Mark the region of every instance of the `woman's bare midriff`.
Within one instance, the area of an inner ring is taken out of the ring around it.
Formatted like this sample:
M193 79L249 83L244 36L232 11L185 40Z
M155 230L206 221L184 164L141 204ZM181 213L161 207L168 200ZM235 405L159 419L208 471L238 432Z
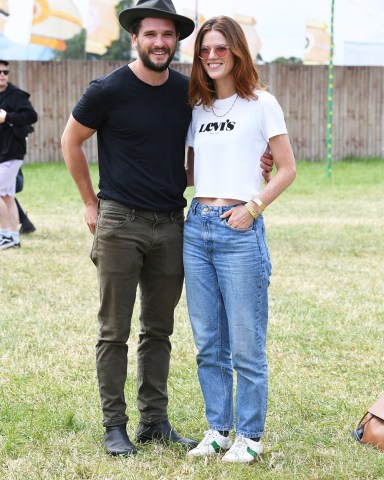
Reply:
M234 199L215 198L203 197L196 197L196 199L199 203L211 206L226 206L244 203L242 200Z

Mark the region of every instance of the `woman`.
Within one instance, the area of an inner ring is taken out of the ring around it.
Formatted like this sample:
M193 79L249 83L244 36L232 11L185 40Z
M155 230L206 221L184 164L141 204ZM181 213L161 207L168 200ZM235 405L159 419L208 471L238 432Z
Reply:
M263 222L262 211L290 185L295 177L295 160L289 140L282 110L274 97L262 88L250 54L245 36L239 24L229 17L222 16L208 19L197 34L190 85L190 102L194 110L187 140L189 146L187 170L190 182L194 179L195 195L186 219L184 234L184 263L188 307L197 351L198 375L204 398L209 429L198 446L187 454L192 457L210 455L226 450L222 460L228 462L251 463L263 452L262 438L267 408L268 382L266 351L266 338L268 315L268 301L267 292L271 267ZM262 170L257 160L269 146L278 172L261 191ZM237 374L236 413L236 437L233 444L229 432L234 427L233 368Z

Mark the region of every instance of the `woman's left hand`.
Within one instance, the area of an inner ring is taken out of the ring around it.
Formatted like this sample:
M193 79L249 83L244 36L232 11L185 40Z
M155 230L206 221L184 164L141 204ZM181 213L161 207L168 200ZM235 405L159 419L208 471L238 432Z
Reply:
M240 229L248 229L253 222L254 218L252 216L248 211L244 205L241 205L234 207L229 210L220 216L220 218L224 219L228 218L227 222L231 228Z

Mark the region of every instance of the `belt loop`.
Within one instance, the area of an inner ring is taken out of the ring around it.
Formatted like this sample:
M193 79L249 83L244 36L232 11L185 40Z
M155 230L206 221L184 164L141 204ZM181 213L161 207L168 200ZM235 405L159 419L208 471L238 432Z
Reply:
M154 216L156 222L158 220L158 216L156 211L153 212Z
M173 223L174 219L174 213L172 210L170 213L170 219Z
M135 214L136 210L135 209L131 209L132 221L136 220L135 219Z
M198 204L197 200L193 199L192 202L192 210L195 215L196 213L196 212Z

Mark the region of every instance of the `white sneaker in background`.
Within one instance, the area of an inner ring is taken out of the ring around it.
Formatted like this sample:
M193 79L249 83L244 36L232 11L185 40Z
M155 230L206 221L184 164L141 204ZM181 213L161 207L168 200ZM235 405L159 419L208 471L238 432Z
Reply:
M16 242L15 241L12 237L13 236L9 236L1 235L0 238L0 250L3 250L12 247L20 247L20 243Z

